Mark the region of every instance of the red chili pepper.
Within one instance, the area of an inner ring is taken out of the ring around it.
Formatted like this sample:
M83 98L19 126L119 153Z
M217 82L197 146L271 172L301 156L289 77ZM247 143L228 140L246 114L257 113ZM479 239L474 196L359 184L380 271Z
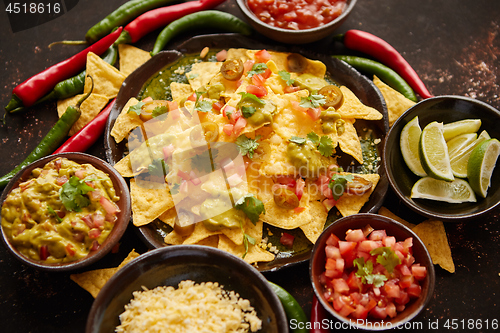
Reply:
M214 8L226 0L200 0L198 1L191 1L179 4L158 8L147 12L139 16L127 25L125 27L120 37L116 42L116 44L125 43L135 43L145 35L158 29L163 27L167 24L189 14L200 11Z
M317 296L313 294L311 313L310 319L311 321L311 328L308 333L329 333L330 331L327 327L326 329L322 320L327 319L327 313L326 311L316 297Z
M387 42L380 38L368 32L353 29L348 31L341 37L344 44L347 48L365 53L388 66L398 73L412 88L416 92L423 98L429 98L433 96L428 90L415 71L399 52Z
M53 153L54 154L68 152L84 152L90 147L94 144L104 131L109 114L115 102L114 98L95 118L76 133L72 136Z
M26 107L33 105L39 99L54 88L57 83L77 74L85 67L87 55L90 52L100 55L106 51L115 41L121 33L123 27L119 27L117 30L75 55L61 62L56 64L37 74L15 87L13 91L13 97L6 109L13 105L13 101L17 100L17 104L21 104Z

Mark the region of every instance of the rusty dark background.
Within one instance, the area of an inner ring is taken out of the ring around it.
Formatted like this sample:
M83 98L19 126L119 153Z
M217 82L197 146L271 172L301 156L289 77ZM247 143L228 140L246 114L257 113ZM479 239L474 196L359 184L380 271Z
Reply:
M358 0L357 6L338 32L354 29L366 30L388 41L403 55L419 74L434 95L457 95L473 97L500 109L500 83L498 78L500 66L500 2L496 0ZM459 325L457 332L493 332L492 321L500 319L500 240L499 209L480 219L464 223L445 225L457 271L453 275L436 266L437 281L434 296L428 307L413 322L416 329L407 331L438 332L449 331L443 324L454 319ZM68 273L51 273L41 272L20 264L4 248L0 246L0 331L8 333L41 332L84 332L87 315L93 301L92 296L71 281ZM63 15L36 27L13 33L4 7L0 6L0 105L6 106L16 85L46 68L73 55L84 46L59 46L48 49L49 43L62 40L81 40L89 28L124 2L124 0L80 0L76 6ZM5 124L0 125L0 174L6 173L23 160L57 120L56 103L49 103L18 114L5 115ZM277 272L265 273L267 278L285 287L301 304L309 316L311 305L312 292L309 281L307 263ZM109 255L88 269L117 266L133 248L142 254L146 250L131 226L122 239L118 253ZM410 211L389 191L385 205L395 213L415 223L424 219ZM307 47L319 48L328 53L346 53L340 46L327 39ZM150 51L158 31L143 38L136 46ZM217 8L241 16L234 0L229 0ZM102 138L88 152L104 159ZM185 40L189 36L180 36L172 44Z

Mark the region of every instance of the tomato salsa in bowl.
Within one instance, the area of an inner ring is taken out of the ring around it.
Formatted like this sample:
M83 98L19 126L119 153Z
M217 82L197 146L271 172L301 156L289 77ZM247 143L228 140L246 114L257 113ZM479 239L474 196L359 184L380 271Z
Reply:
M314 246L310 263L310 277L314 291L323 307L334 317L356 328L367 330L383 330L398 327L411 320L426 306L432 297L435 281L434 268L429 254L421 240L407 227L389 218L374 214L356 214L339 219L324 230Z
M343 23L355 5L357 0L271 0L237 0L237 4L245 17L253 27L258 32L274 40L285 43L294 44L302 44L317 41L328 36Z
M130 219L130 196L124 179L107 163L94 156L78 153L64 153L50 156L38 160L24 168L12 179L3 192L1 199L2 204L1 217L2 240L14 256L26 264L40 269L65 271L82 267L93 263L109 252L122 236Z

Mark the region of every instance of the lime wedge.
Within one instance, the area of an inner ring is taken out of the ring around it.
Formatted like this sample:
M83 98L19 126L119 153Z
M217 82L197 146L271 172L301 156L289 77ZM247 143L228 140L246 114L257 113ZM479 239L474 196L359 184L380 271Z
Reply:
M400 146L402 155L405 162L408 167L412 172L418 176L423 177L427 175L422 167L419 156L419 143L421 132L422 132L419 123L418 116L417 116L404 126L400 136Z
M477 134L475 133L466 133L457 136L452 139L448 141L447 140L448 151L450 158L455 155L459 153L466 147L472 143L477 139Z
M496 139L490 139L482 142L474 148L469 157L467 172L469 178L469 182L474 191L483 198L486 197L492 174L496 164L497 159L500 153L500 142Z
M443 127L443 135L446 141L447 141L459 135L466 133L474 133L478 131L481 125L481 119L465 119L462 120L446 124Z
M424 170L430 177L441 180L452 181L454 178L450 163L449 155L447 146L443 136L443 123L431 122L422 131L419 143L419 154L421 163Z
M439 180L429 177L424 177L417 181L412 188L411 193L411 198L418 198L442 201L452 203L476 202L476 198L473 190L467 181L460 179L456 179L452 181L447 181Z
M477 139L465 147L461 151L457 151L452 155L450 155L450 163L452 170L454 176L460 178L466 178L468 175L467 169L468 167L469 156L476 146L490 138L489 134L485 131L480 133Z

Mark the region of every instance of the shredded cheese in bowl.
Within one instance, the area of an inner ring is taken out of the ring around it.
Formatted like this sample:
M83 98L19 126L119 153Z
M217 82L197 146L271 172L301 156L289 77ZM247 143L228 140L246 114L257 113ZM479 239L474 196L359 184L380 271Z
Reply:
M145 291L137 291L133 293L133 299L125 306L125 310L120 316L120 324L115 331L119 333L126 332L134 333L138 332L142 333L165 332L173 333L190 332L239 332L255 332L261 329L263 323L257 316L256 312L247 299L243 299L233 291L226 291L216 282L205 282L198 284L190 280L180 281L177 289L171 286L160 286L150 290L143 287Z

